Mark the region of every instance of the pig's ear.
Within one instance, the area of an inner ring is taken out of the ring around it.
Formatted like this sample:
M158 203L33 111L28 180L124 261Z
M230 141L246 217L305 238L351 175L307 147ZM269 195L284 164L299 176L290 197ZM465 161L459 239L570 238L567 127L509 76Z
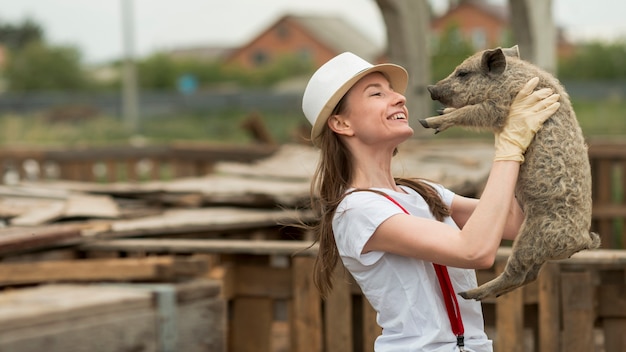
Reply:
M506 48L502 49L503 52L505 56L509 57L520 58L520 54L518 45L516 45L510 48Z
M494 75L498 75L503 73L506 67L506 59L502 49L499 48L491 50L487 50L483 53L481 63L481 69L484 73Z

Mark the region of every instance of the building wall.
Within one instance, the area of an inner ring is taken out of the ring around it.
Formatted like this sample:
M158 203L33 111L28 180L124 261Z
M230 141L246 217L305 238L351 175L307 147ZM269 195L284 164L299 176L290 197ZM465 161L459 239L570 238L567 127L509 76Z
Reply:
M439 36L443 34L447 28L453 24L457 25L464 39L469 40L474 45L474 49L479 50L499 46L503 44L508 27L506 22L474 6L467 4L461 4L458 7L432 22L431 27L434 35ZM476 33L484 32L484 42L476 39Z
M283 56L290 55L295 55L306 59L310 59L313 65L319 66L337 54L312 37L295 21L286 17L267 30L255 40L244 47L240 49L229 58L227 62L249 69L260 68L273 62Z

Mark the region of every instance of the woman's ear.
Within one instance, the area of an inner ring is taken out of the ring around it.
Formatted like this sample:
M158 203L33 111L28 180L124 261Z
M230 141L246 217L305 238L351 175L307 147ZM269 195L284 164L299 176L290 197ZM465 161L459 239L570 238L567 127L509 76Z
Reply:
M354 135L354 133L350 126L349 120L347 121L340 115L335 114L330 116L327 122L330 129L334 132L341 135L346 135L350 136Z

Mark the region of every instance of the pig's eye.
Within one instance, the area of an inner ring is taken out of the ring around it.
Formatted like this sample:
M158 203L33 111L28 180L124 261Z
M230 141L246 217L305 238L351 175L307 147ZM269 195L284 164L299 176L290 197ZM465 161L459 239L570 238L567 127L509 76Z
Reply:
M468 75L470 73L467 71L463 70L459 70L456 72L456 76L459 77L464 77Z

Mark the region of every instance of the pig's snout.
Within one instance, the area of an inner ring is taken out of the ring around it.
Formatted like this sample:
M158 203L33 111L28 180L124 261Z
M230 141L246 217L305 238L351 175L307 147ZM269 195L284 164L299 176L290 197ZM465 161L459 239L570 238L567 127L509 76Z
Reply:
M438 100L440 99L440 95L435 85L429 85L428 84L427 89L429 92L432 100Z

